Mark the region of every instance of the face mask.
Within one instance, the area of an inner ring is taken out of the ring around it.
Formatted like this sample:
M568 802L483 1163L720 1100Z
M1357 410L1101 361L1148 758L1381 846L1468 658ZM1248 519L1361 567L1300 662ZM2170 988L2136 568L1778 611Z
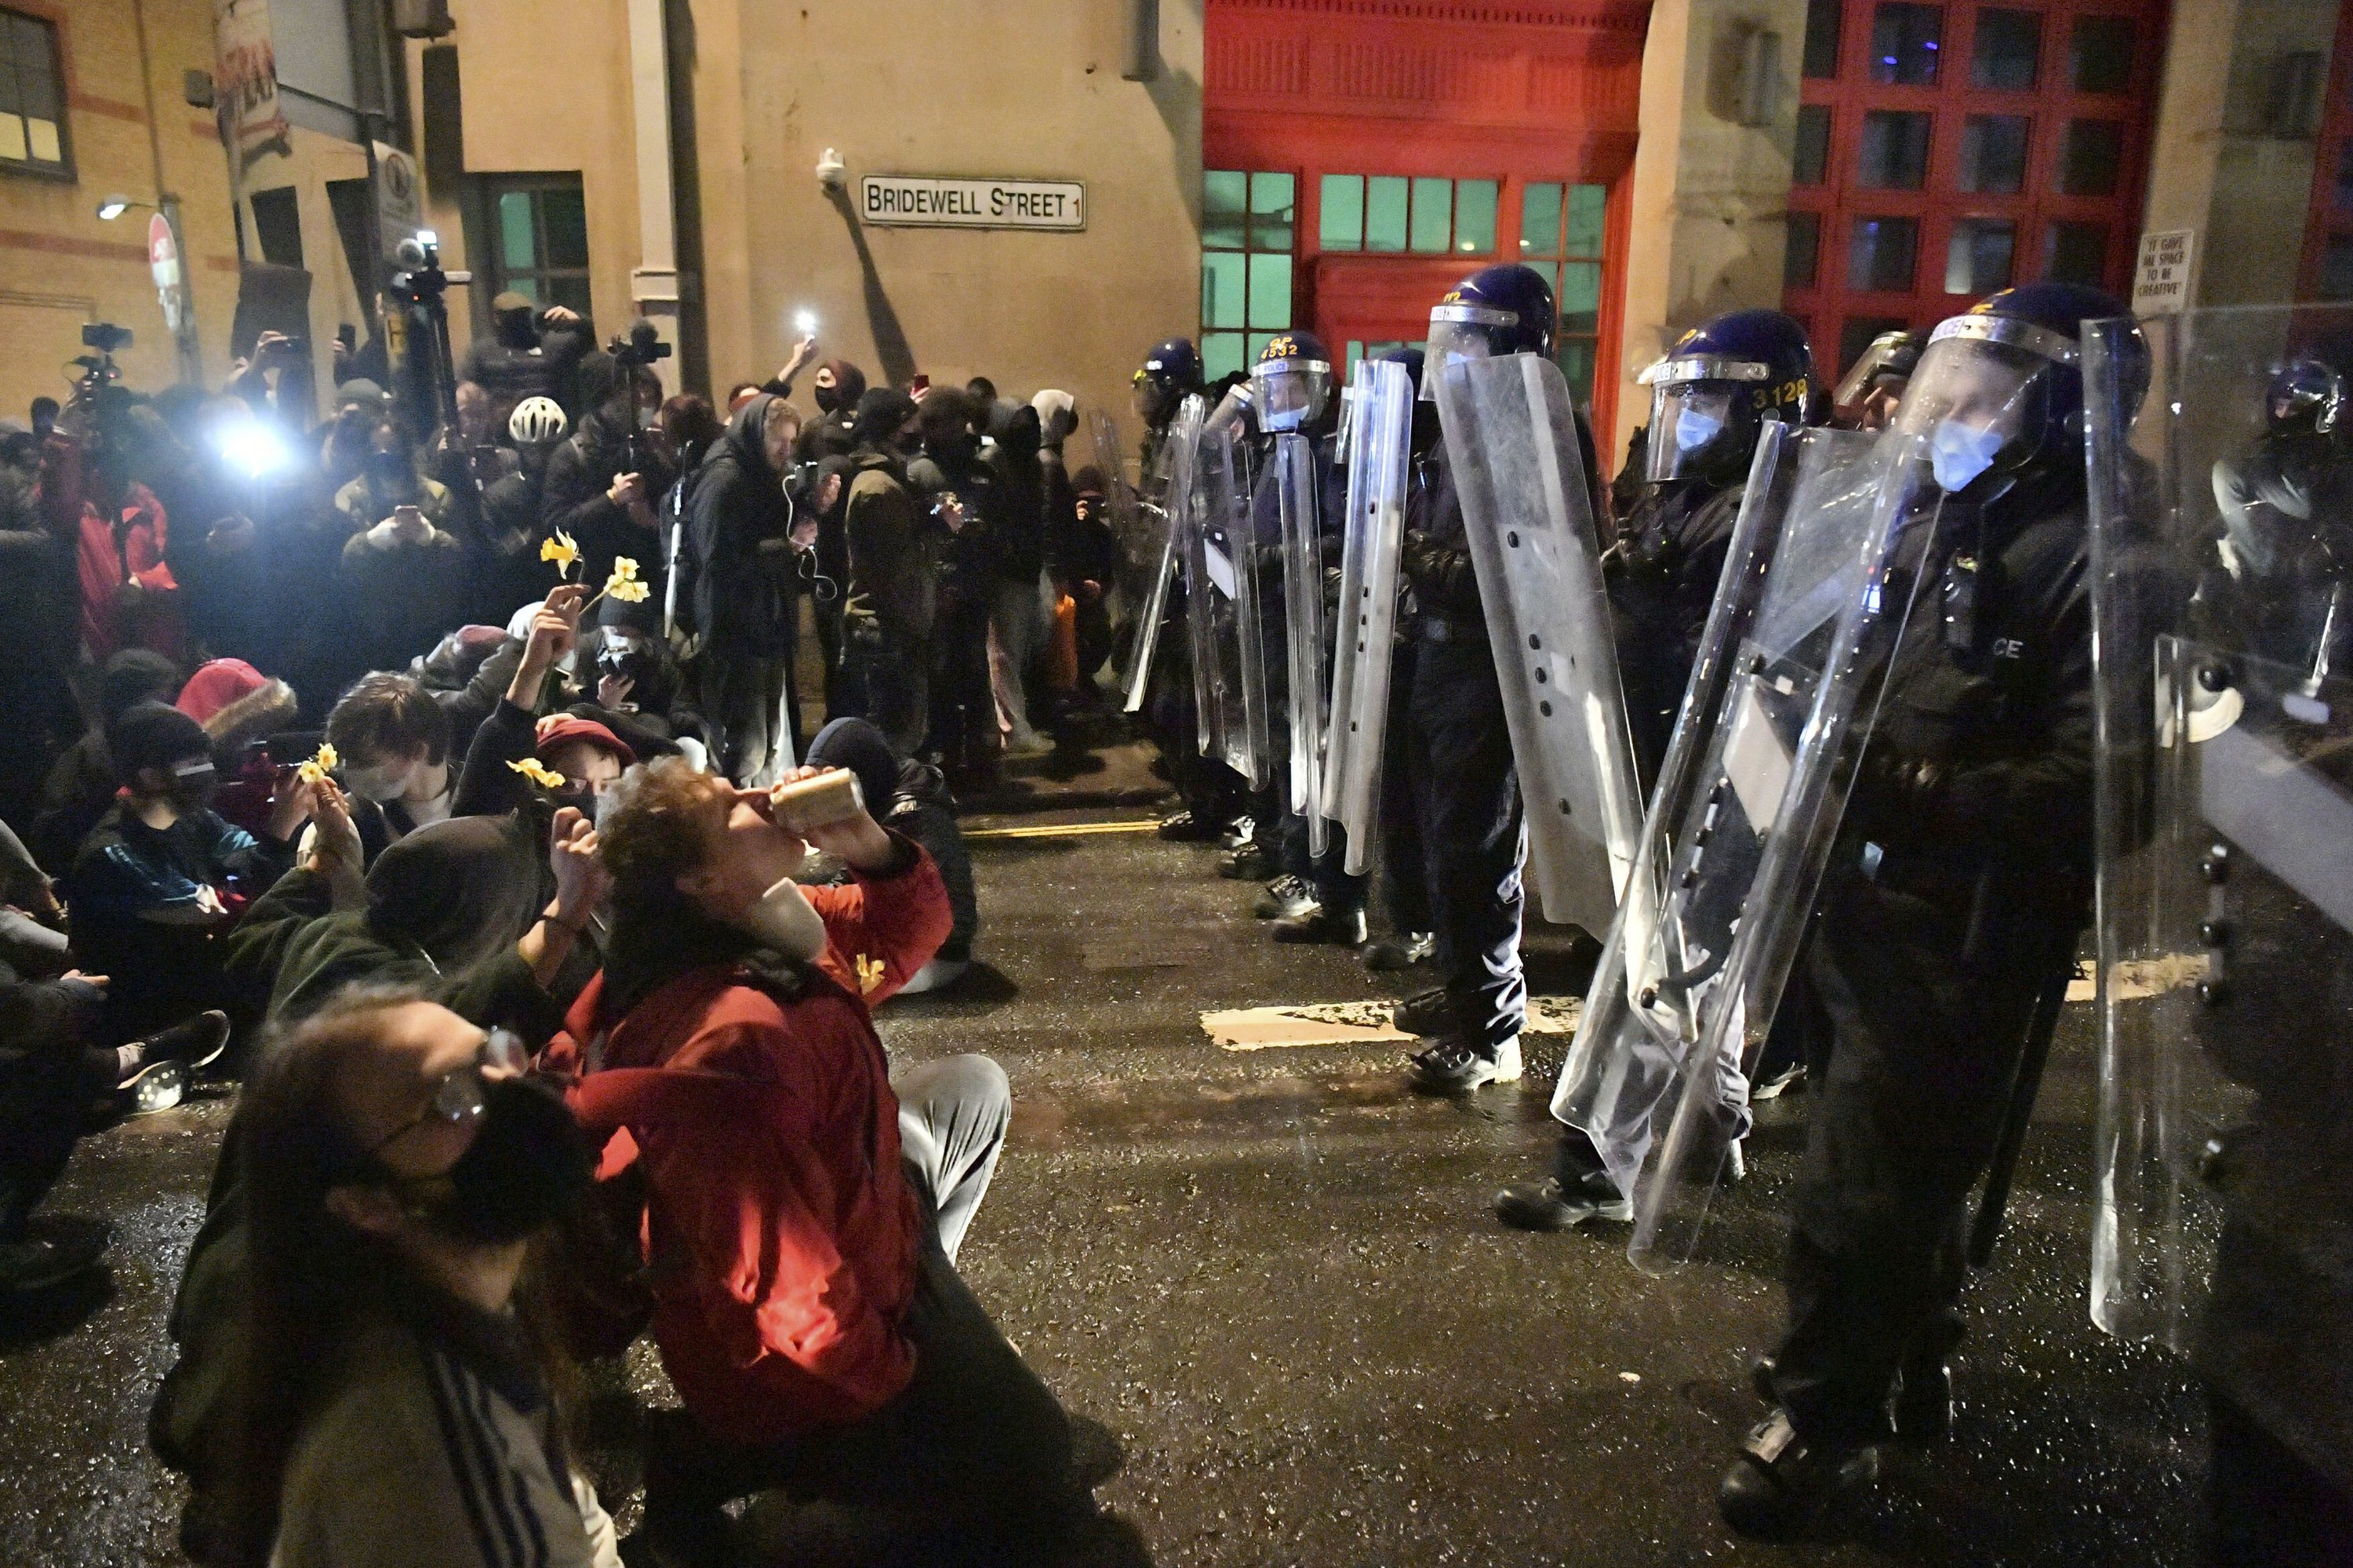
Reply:
M813 398L820 411L829 414L837 412L839 402L837 389L831 385L821 382L813 388Z
M199 764L182 764L173 768L173 785L170 792L173 803L183 810L193 811L205 809L214 798L217 788L217 774L213 765L206 762Z
M1678 450L1685 453L1694 452L1713 442L1725 428L1725 420L1719 417L1694 408L1686 408L1679 412L1675 430L1675 439Z
M396 480L405 476L408 469L405 455L397 452L371 451L368 461L371 471L381 478Z
M369 800L381 802L396 800L405 792L412 768L406 765L394 767L347 768L343 775L347 789Z
M496 1245L523 1240L564 1216L586 1192L593 1172L587 1142L564 1100L550 1086L528 1078L506 1078L485 1086L484 1109L471 1144L446 1175L447 1191L427 1205L427 1218L436 1228L460 1240Z
M1936 482L1947 494L1957 493L1989 469L2005 444L2000 431L1991 428L1979 428L1947 419L1938 423L1930 440L1932 472Z
M592 824L596 821L598 798L593 789L583 787L551 791L549 797L552 806L558 810L567 807L577 810Z
M531 312L518 311L501 314L496 320L496 333L501 341L507 345L515 348L529 348L537 345Z

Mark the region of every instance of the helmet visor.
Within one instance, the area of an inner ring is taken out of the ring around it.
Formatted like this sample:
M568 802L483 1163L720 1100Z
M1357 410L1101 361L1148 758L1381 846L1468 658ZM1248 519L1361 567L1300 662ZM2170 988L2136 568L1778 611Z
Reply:
M1315 422L1328 404L1332 382L1330 365L1320 360L1280 359L1262 362L1254 372L1250 385L1261 428L1269 431L1290 431Z
M1494 330L1517 324L1517 313L1477 306L1440 305L1432 310L1425 359L1425 367L1419 397L1423 401L1435 401L1437 381L1453 364L1493 357Z
M1746 387L1724 381L1660 382L1654 383L1652 416L1647 447L1646 478L1654 484L1721 468L1724 453L1754 439L1754 401L1744 395Z
M1924 353L1905 394L1894 428L1905 433L1926 438L1936 483L1948 493L1957 492L2008 456L2013 468L2039 447L2047 407L2049 358L2015 344L1970 336L1936 338Z
M1874 341L1858 359L1833 393L1832 405L1842 410L1860 405L1873 390L1883 375L1900 383L1910 374L1901 366L1903 343L1883 338Z

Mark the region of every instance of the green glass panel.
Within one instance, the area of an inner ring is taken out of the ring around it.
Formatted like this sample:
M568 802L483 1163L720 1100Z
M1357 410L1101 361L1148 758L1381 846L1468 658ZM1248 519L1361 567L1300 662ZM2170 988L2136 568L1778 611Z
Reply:
M1570 262L1563 264L1557 299L1563 332L1589 334L1598 332L1598 314L1601 285L1601 268L1599 262Z
M1567 339L1556 344L1556 358L1576 402L1589 406L1596 357L1595 345L1591 340Z
M586 269L589 264L583 191L575 188L551 188L541 193L540 208L546 266Z
M1292 289L1293 260L1288 254L1252 254L1249 259L1249 299L1248 325L1253 329L1287 330L1292 324Z
M498 207L501 264L510 270L530 270L538 266L535 225L531 192L508 190L498 196Z
M1371 176L1367 178L1365 211L1365 249L1371 251L1403 251L1406 248L1409 200L1409 181L1403 176Z
M1360 340L1349 340L1345 347L1345 366L1343 375L1348 383L1353 384L1356 369L1364 357L1364 343Z
M1208 171L1203 174L1203 244L1205 249L1239 250L1245 247L1248 196L1248 175L1238 171Z
M1204 334L1201 346L1205 378L1211 383L1247 368L1243 336L1239 333L1208 333Z
M1521 223L1520 255L1525 260L1560 255L1562 206L1564 187L1556 182L1532 182L1523 187Z
M1492 254L1495 249L1499 183L1493 180L1472 179L1457 183L1454 244L1457 253L1482 256Z
M1365 181L1358 175L1326 175L1322 177L1320 189L1319 249L1324 251L1355 251L1363 249L1365 218Z
M1294 249L1296 178L1289 173L1253 173L1250 177L1250 249L1291 253Z
M1246 259L1237 252L1205 252L1202 259L1202 292L1201 321L1205 329L1240 328L1243 324L1246 292Z
M1563 255L1573 257L1599 257L1603 253L1605 228L1607 188L1598 185L1579 185L1571 187L1567 196Z
M1409 247L1416 253L1440 253L1449 250L1451 230L1453 181L1442 178L1417 177L1411 183L1411 212Z

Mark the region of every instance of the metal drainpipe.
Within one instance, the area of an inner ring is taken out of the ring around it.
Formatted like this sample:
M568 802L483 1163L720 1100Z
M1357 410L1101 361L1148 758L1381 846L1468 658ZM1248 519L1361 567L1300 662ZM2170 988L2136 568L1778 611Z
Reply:
M1155 81L1161 76L1162 61L1159 50L1159 0L1126 0L1128 30L1122 75L1124 79L1141 82Z

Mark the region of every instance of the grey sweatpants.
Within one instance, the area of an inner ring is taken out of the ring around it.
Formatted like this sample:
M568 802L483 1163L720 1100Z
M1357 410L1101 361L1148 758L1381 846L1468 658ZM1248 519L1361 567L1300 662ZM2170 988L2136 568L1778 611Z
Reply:
M990 1182L1010 1123L1010 1087L1005 1073L989 1056L965 1054L902 1068L892 1075L892 1086L900 1101L901 1155L910 1181L926 1199L934 1213L941 1249L951 1264Z

